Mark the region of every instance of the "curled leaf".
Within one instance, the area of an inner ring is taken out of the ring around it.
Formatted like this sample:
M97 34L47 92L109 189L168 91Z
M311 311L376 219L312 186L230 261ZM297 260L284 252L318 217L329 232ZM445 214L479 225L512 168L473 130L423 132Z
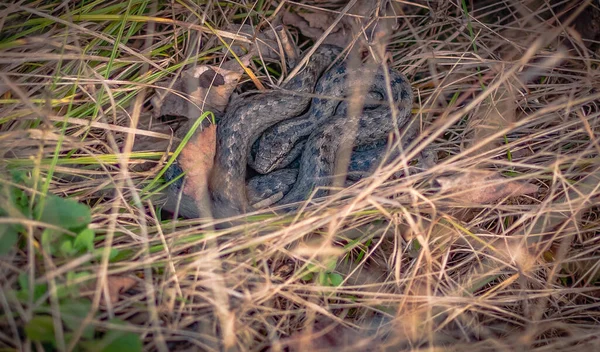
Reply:
M436 180L441 185L441 192L453 200L462 204L487 204L509 197L535 193L539 189L536 185L526 182L509 180L502 177L495 172L482 170L475 170L466 172L449 177L441 177Z
M231 94L237 85L246 67L249 63L251 55L247 55L241 58L241 65L235 60L229 61L220 66L202 65L186 70L174 82L161 82L156 85L166 89L157 91L156 96L152 99L153 113L155 117L168 115L173 116L182 116L192 119L196 119L205 111L223 112L228 103Z

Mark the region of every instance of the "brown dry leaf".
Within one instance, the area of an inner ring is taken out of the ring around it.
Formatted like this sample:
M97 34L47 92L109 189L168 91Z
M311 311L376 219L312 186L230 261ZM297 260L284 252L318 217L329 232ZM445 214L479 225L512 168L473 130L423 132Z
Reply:
M335 19L336 14L319 12L301 13L283 12L282 21L285 25L296 27L305 36L315 40L321 37L326 29L332 24ZM344 22L339 22L325 39L323 43L326 44L333 44L343 47L347 45L352 38L350 33L351 28Z
M251 58L250 54L240 58L242 66L235 60L231 60L220 66L202 65L183 71L181 77L172 82L159 82L156 86L168 88L164 90L157 90L157 94L152 100L154 117L167 115L176 116L183 116L189 119L197 119L203 111L210 110L221 112L225 110L231 94L237 85L243 73Z
M216 125L212 124L202 130L197 132L189 141L183 149L179 157L179 163L181 167L186 173L186 180L183 193L193 198L197 203L198 209L205 209L205 202L208 198L208 179L214 163L214 158L216 150Z
M359 0L349 9L348 14L356 15L365 17L365 19L353 16L344 16L341 21L337 23L325 39L323 43L328 44L332 44L343 47L350 43L353 39L353 34L359 33L364 34L369 38L379 37L383 33L389 35L393 29L397 26L397 21L395 18L399 4L393 3L385 4L383 9L379 12L379 16L390 16L385 18L381 18L367 27L367 18L370 20L376 9L376 3L370 0ZM334 22L338 16L340 12L310 11L302 8L302 11L292 12L284 12L282 18L282 23L286 25L298 28L303 35L315 40L321 38L324 33ZM342 3L338 11L347 5Z
M269 27L262 31L258 32L255 31L256 27L249 25L243 25L231 24L226 27L226 31L234 32L241 35L246 35L252 43L245 43L238 41L231 45L231 49L236 55L240 56L249 53L259 53L263 58L276 59L280 59L281 54L279 43L282 45L285 56L291 60L295 60L298 54L287 32L283 26L279 26L274 28Z
M502 177L494 171L476 170L466 172L449 177L441 177L436 180L441 186L441 192L447 195L450 199L463 204L487 204L512 196L518 196L537 192L538 188L537 186L527 182L517 181L511 181Z
M107 276L106 286L107 285L110 297L110 302L114 304L119 301L119 294L128 290L135 286L137 282L135 279L129 277L119 276Z
M298 15L304 19L308 23L309 27L316 29L326 30L333 23L335 19L335 13L315 12L309 12L311 13L303 12L299 12Z
M121 276L112 275L114 276L108 276L106 280L106 285L108 289L110 297L110 303L114 304L119 301L119 295L135 286L137 282L134 278ZM82 295L88 295L92 294L96 289L97 284L97 280L90 280L82 284L79 288Z

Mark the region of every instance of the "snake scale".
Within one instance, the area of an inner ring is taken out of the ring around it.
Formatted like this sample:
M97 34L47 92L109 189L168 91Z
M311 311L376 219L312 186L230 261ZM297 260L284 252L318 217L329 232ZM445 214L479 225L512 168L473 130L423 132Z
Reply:
M341 145L348 143L355 147L350 163L348 177L354 172L362 177L378 163L385 150L387 136L395 129L407 125L410 120L413 95L411 87L404 75L390 68L387 73L389 80L387 86L383 69L359 69L359 74L349 72L346 61L333 64L342 49L331 45L321 45L311 56L303 69L279 89L260 94L233 98L217 125L216 157L209 180L213 217L224 218L245 213L253 209L248 197L255 201L273 194L284 194L274 205L284 205L305 200L317 189L316 198L328 194L323 188L331 185L336 157ZM366 104L359 114L349 114L349 99L353 89L362 89L368 99L374 98L380 102L373 105ZM249 163L257 172L266 174L247 180ZM352 134L347 127L349 123L357 123L357 128ZM397 109L394 116L390 107L390 100ZM297 169L290 169L290 164L296 164ZM170 173L176 175L181 170Z

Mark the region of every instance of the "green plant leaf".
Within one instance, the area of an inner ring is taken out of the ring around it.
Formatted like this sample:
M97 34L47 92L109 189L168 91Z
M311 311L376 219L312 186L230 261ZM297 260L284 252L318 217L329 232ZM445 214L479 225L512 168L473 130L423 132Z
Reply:
M59 299L66 302L81 296L81 291L84 285L87 285L91 279L91 276L89 272L80 272L76 273L72 272L68 272L66 282L61 282L56 285L56 294ZM78 280L82 278L86 278L89 280ZM76 280L79 282L74 282Z
M328 278L326 273L322 272L319 272L317 276L317 281L319 285L324 286L328 286Z
M61 244L59 249L60 253L64 255L64 256L68 256L72 255L75 251L74 252L73 244L70 239L65 239Z
M110 330L101 339L93 342L86 342L85 344L86 350L96 352L133 352L142 351L142 343L138 335L134 333L115 330Z
M73 245L74 249L78 252L82 252L86 251L88 252L92 252L94 248L94 243L95 233L92 229L86 228L77 235L74 241Z
M60 253L64 255L63 251L63 246L69 246L64 244L66 241L71 242L72 237L65 234L59 231L52 229L45 228L42 234L41 239L41 243L42 247L48 254L52 255L56 255ZM69 249L65 247L64 249ZM72 242L71 247L72 249Z
M111 248L110 250L109 257L109 261L112 262L118 262L127 259L132 255L133 255L133 251L127 250L120 251L115 248ZM103 254L104 248L98 248L94 250L94 254L96 258L101 258Z
M25 217L29 217L29 198L26 192L20 188L14 187L9 187L9 194L11 205L21 212ZM29 185L28 179L24 171L12 170L11 173L11 178L13 183L21 185Z
M43 249L47 251L51 250L51 244L53 243L57 236L56 232L50 229L46 229L42 232L41 239L41 245Z
M71 271L67 273L67 283L71 285L72 281L84 278L89 279L84 282L87 282L92 279L91 274L89 271L76 272Z
M34 316L26 325L24 329L27 337L33 341L42 342L54 342L55 338L54 331L54 325L52 317L44 315L42 316Z
M47 195L45 202L38 203L36 206L36 211L40 216L41 221L74 231L80 230L86 227L91 221L91 214L90 209L86 206L77 202L73 199L63 198L53 195ZM43 203L43 209L40 209L39 205Z
M56 284L56 295L59 300L67 300L79 296L79 288L73 285L62 284L58 284L57 286Z
M12 181L17 184L27 184L28 178L25 172L26 171L13 169L13 170L10 171L11 175Z
M28 275L25 273L21 273L18 277L18 282L20 287L20 291L16 294L18 298L23 301L27 301L29 297L29 286ZM47 292L48 288L47 284L35 284L33 291L33 300L35 301L39 299Z
M312 272L310 272L308 273L304 275L303 275L301 279L304 281L309 281L313 280L314 276Z
M331 258L330 258L324 263L327 269L327 271L331 271L335 270L335 269L337 265L337 259L333 257Z
M14 245L18 242L19 235L16 227L12 225L5 226L0 226L0 255L7 255L12 250Z
M106 352L133 352L142 351L142 343L138 335L134 333L128 332L112 331L106 335L112 335L108 337L113 340L101 351Z
M109 257L109 262L117 262L117 258L120 253L120 251L119 250L115 248L111 248L110 250Z
M79 329L85 318L91 309L91 304L89 301L81 300L73 300L71 301L62 303L60 306L61 316L67 328L68 328L72 331ZM82 337L89 340L93 339L95 330L93 325L87 325L83 331Z
M330 286L335 286L335 287L339 286L343 283L343 279L342 275L335 273L330 273L326 276L328 276L328 282Z

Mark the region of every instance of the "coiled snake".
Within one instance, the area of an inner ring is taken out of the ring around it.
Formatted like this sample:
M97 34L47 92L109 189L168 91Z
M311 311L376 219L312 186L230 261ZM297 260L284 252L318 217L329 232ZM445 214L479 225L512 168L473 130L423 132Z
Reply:
M316 189L316 197L325 196L326 192L323 188L331 185L336 156L340 146L349 141L358 149L353 153L349 169L350 174L355 171L362 175L373 168L380 158L385 146L383 142L394 128L403 128L410 120L413 95L410 84L403 75L392 69L388 70L389 85L382 69L361 69L359 73L350 75L346 62L337 63L328 69L341 51L335 46L323 45L312 54L306 66L301 71L278 90L233 99L217 125L217 140L215 162L209 181L209 189L212 199L213 217L223 218L244 213L252 210L248 197L264 197L264 191L257 190L271 187L270 193L287 192L275 205L282 205L306 200ZM358 114L350 114L347 101L353 89L361 89L370 97L375 97L382 102L372 106L368 105ZM247 190L247 166L249 162L258 172L267 173L249 181ZM288 165L299 156L299 166L298 170L282 169ZM347 125L352 122L358 124L355 132L349 133ZM389 102L393 102L398 111L394 116Z

